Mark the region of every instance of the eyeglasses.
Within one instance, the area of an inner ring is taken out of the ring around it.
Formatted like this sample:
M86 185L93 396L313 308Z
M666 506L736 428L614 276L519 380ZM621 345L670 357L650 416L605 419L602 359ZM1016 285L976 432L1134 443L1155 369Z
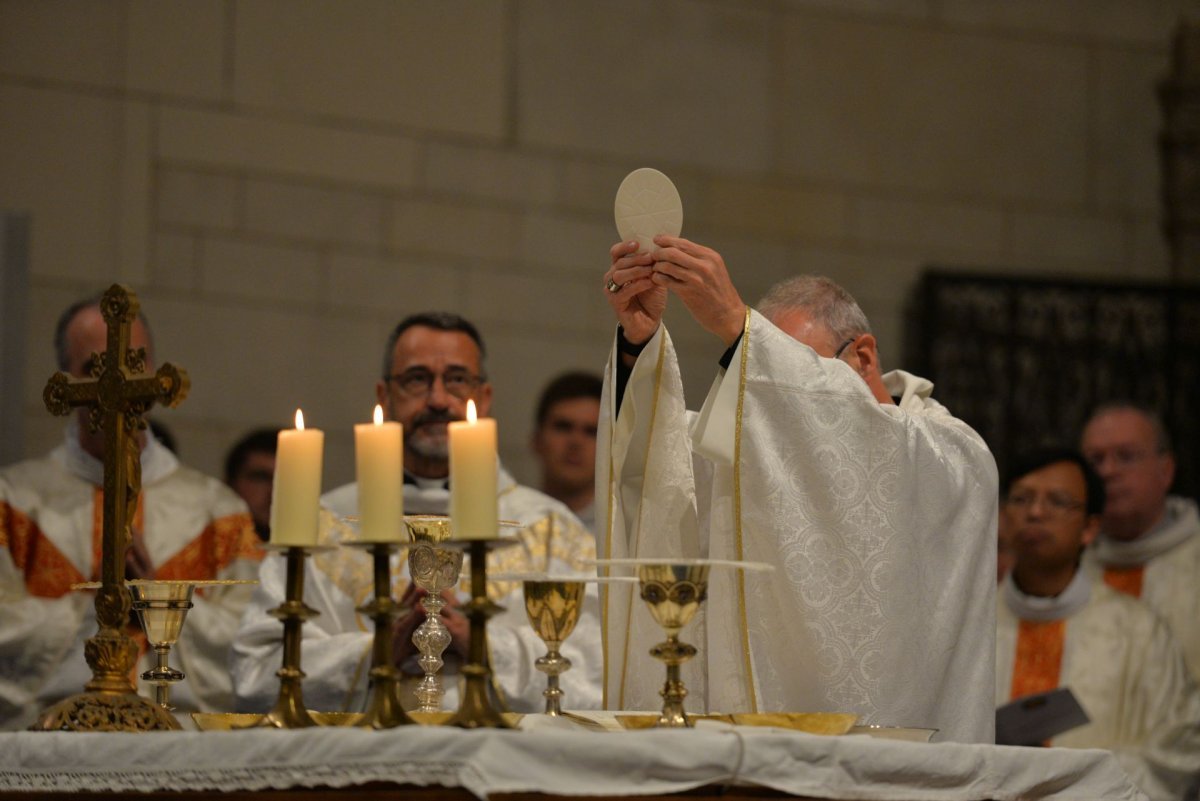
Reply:
M391 384L395 384L403 394L415 398L425 397L431 390L438 376L428 370L420 369L413 369L400 374L389 375L385 379ZM447 393L461 400L465 400L471 397L475 390L483 381L482 376L472 374L465 370L452 370L447 371L441 375L442 383Z
M1099 470L1109 459L1115 467L1122 469L1129 468L1159 452L1155 452L1134 448L1115 448L1108 451L1085 453L1084 457L1093 468Z
M832 358L834 359L838 359L847 347L855 341L858 337L857 335L849 338L842 342L835 352Z
M1064 517L1075 511L1084 508L1084 503L1068 496L1054 493L1043 495L1031 492L1019 492L1008 496L1005 500L1006 505L1011 509L1022 512L1028 512L1039 500L1045 513L1048 517Z

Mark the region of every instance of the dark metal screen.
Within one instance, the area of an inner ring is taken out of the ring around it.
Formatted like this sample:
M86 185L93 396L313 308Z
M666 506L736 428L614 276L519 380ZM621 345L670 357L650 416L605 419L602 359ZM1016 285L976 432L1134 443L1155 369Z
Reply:
M923 275L911 310L917 336L908 361L936 385L934 397L977 430L991 446L1002 473L1010 456L1023 450L1048 445L1077 446L1079 433L1091 410L1105 401L1131 400L1160 412L1171 434L1178 464L1176 491L1195 497L1200 473L1200 451L1197 447L1200 420L1191 403L1200 397L1200 289L1153 285L1103 285L1073 281L984 276L934 270Z

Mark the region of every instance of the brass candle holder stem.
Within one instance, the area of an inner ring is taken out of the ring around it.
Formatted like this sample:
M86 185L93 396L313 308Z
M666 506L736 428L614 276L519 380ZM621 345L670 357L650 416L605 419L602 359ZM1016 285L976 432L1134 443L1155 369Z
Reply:
M347 543L370 551L373 559L374 587L374 599L358 610L370 616L376 626L372 648L371 693L366 712L356 725L363 728L386 729L416 723L402 708L400 697L400 673L393 663L393 644L392 625L401 609L391 596L391 555L404 544L390 541Z
M470 636L467 662L462 669L465 681L459 708L446 724L462 728L513 728L504 718L501 700L491 697L491 671L487 654L486 626L488 619L504 609L490 601L487 595L486 557L490 547L517 543L511 540L471 540L464 543L443 543L443 545L460 544L468 548L471 576L471 601L465 605L464 610L470 622Z
M305 560L310 547L302 546L273 546L283 550L286 561L286 594L284 602L269 613L283 622L283 654L282 667L275 673L280 681L279 695L273 708L257 723L257 727L283 728L287 729L309 727L318 725L309 714L303 702L302 681L305 675L301 669L301 650L302 626L305 620L320 614L303 603Z

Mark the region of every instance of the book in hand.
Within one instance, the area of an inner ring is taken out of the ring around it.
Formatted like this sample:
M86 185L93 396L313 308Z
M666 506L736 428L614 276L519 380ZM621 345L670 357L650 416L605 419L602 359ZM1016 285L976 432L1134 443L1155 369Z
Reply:
M1037 746L1061 734L1091 721L1069 688L1063 687L1043 693L1026 696L1014 700L996 709L996 744L1001 745Z

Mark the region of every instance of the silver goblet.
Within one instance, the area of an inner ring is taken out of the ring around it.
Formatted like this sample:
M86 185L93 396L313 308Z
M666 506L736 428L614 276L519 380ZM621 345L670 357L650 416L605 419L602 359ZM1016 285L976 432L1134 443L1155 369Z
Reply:
M441 593L457 584L463 561L463 551L439 548L435 545L451 537L450 519L444 516L426 515L410 515L405 517L405 522L415 543L408 556L410 574L414 583L427 593L421 602L427 618L413 634L412 640L421 655L418 662L425 674L415 691L419 712L439 712L444 694L440 673L443 663L442 655L451 642L451 634L440 619L440 612L446 603Z

